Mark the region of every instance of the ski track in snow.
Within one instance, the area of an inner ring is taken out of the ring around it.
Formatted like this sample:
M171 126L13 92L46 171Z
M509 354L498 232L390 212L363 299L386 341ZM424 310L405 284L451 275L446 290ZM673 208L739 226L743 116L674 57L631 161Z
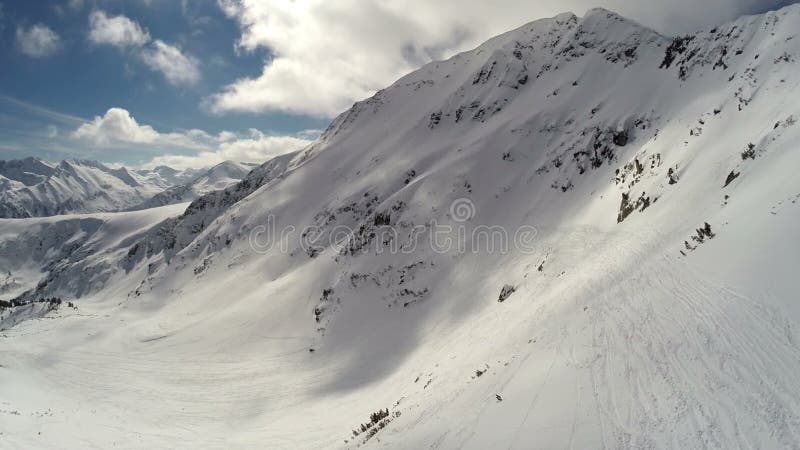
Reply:
M624 239L588 229L564 235L562 254L591 247L599 251L564 276L569 294L560 283L554 292L538 292L545 300L515 325L515 332L529 330L537 342L507 346L503 339L487 345L498 352L514 350L513 363L495 368L470 385L463 385L449 372L441 375L454 381L453 388L434 384L446 400L428 405L419 417L458 417L453 429L428 445L432 448L484 448L489 442L500 448L588 448L602 442L602 448L762 448L769 443L792 449L797 446L800 429L796 375L800 369L800 352L784 318L760 302L695 274L666 254L629 245L648 240L642 235ZM45 319L27 322L7 332L2 341L4 370L29 366L38 366L34 381L45 392L64 394L67 406L58 415L105 405L105 425L113 435L131 433L121 413L147 419L151 431L134 433L146 442L171 442L178 435L203 435L203 445L224 447L223 429L242 430L268 412L298 411L327 403L308 395L327 376L300 363L309 350L303 338L261 335L261 342L278 342L281 350L241 359L222 350L238 344L224 340L192 355L170 344L170 333L126 343L128 349L104 348L105 318L72 317L42 329ZM86 321L88 333L98 332L101 340L78 347L51 348L46 352L13 342L51 336L74 320ZM368 447L386 442L404 448L402 435L413 432L412 422L384 431L383 439L368 441ZM297 437L266 428L263 442L276 446L297 442ZM443 341L421 359L440 359L454 344ZM603 261L612 256L631 262L611 271ZM508 317L490 309L480 313L504 322ZM424 394L411 395L410 400L426 403ZM221 433L209 441L209 426ZM483 320L479 315L467 327L472 329ZM471 399L467 406L458 404L462 395ZM40 421L39 426L44 430L54 422ZM487 347L480 339L467 345ZM495 392L503 396L503 402L494 401ZM585 239L594 234L595 245Z
M723 449L800 448L800 349L795 334L800 318L796 281L800 209L789 205L800 193L797 111L798 4L774 13L744 18L681 44L601 9L580 18L567 14L529 24L446 61L431 63L339 116L318 141L304 150L278 157L251 171L242 182L185 204L142 211L0 221L0 256L3 298L34 301L58 295L77 303L49 312L46 301L22 306L22 319L0 333L0 448L138 448ZM465 225L536 226L536 246L531 252L437 253L425 239L411 254L388 254L371 233L387 222L399 229L401 242L415 225L452 224L454 202L467 199L473 208ZM350 226L349 240L315 248L255 249L252 232L272 218L278 226L319 226L321 234ZM388 409L389 415L374 436L360 426ZM155 204L193 198L199 191L177 189ZM232 182L227 170L201 184L209 188Z
M465 420L466 438L440 446L444 447L483 448L487 445L510 449L541 448L587 448L600 441L603 448L764 448L770 442L785 448L798 448L800 427L796 375L800 369L800 351L787 331L788 322L772 310L726 286L698 277L673 261L671 256L662 255L632 273L602 273L602 264L582 269L583 279L570 278L572 289L596 295L574 297L587 307L583 318L536 340L547 347L525 354L514 367L500 371L499 378L482 397L485 403L473 420ZM553 415L554 404L557 411L571 408L572 413L556 414L564 419L560 426L547 422ZM494 405L493 392L501 393L503 401ZM539 330L543 322L532 318L531 327ZM597 436L587 436L586 429L598 429ZM508 429L507 437L498 439L498 432ZM554 402L553 393L563 394ZM530 422L549 423L545 427Z

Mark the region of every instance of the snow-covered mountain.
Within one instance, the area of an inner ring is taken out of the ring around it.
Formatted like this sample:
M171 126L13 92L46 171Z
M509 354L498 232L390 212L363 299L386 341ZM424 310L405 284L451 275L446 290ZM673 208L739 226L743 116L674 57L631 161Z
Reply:
M163 166L152 169L131 170L124 167L113 169L99 162L82 160L67 160L54 164L35 158L28 158L21 160L0 161L0 218L26 218L81 213L106 212L135 208L159 206L190 201L198 195L216 189L221 189L242 179L247 172L248 166L232 162L225 162L212 169L194 169L178 170ZM174 188L182 192L180 196L171 192L156 199L152 198Z
M136 169L135 172L149 183L157 186L163 189L167 189L176 186L185 184L191 181L206 169L189 168L180 170L165 166L157 166L150 169Z
M669 38L603 9L536 21L445 61L428 64L342 114L310 148L266 162L235 185L196 199L186 209L176 206L137 212L0 222L0 268L7 269L4 300L19 304L2 312L0 404L6 442L17 447L97 447L383 448L793 448L800 445L800 365L798 288L793 281L799 262L800 166L800 71L800 4L688 36Z
M256 165L247 163L238 163L231 161L226 161L211 168L196 174L196 178L169 188L140 204L129 209L134 210L139 210L192 201L210 192L224 189L242 180Z

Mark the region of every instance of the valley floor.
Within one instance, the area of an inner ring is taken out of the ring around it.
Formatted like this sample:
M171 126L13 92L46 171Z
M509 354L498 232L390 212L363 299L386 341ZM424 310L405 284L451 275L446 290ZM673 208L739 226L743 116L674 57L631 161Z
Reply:
M169 303L153 299L123 306L111 301L85 301L77 311L63 309L48 317L23 323L0 334L0 429L3 448L354 448L359 447L418 448L794 448L800 445L800 354L795 322L768 292L742 292L734 283L718 281L701 266L664 248L632 245L657 241L651 236L612 235L588 228L559 232L560 256L539 272L528 264L520 289L501 305L494 300L460 313L431 306L423 323L403 342L404 319L394 326L377 318L375 328L362 327L362 334L341 339L377 341L350 345L365 353L356 356L322 345L311 352L319 338L297 326L297 333L271 332L269 311L258 304L269 291L224 304L188 291ZM371 439L353 438L353 430L385 407L392 420Z
M0 294L4 300L22 292L30 301L62 294L77 303L7 328L1 313L0 366L0 449L114 448L703 449L800 449L800 306L797 283L800 249L799 110L800 4L685 37L671 39L603 9L540 20L490 40L474 50L424 66L337 117L319 139L305 149L277 157L254 169L239 183L186 204L127 213L0 222ZM535 226L532 249L519 245L509 252L439 251L428 234L437 224L454 230L499 229L505 237Z

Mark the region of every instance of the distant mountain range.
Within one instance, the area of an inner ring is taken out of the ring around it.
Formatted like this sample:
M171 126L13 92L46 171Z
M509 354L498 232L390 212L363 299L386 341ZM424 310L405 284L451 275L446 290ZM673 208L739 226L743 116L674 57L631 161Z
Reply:
M224 189L243 179L256 165L226 161L209 169L203 170L188 182L175 185L155 195L149 199L129 209L130 210L139 210L192 201L210 192Z
M212 190L222 189L242 179L253 166L227 161L211 168L179 170L164 166L146 169L111 168L99 162L83 160L65 160L58 163L52 163L36 158L28 158L19 160L0 161L0 218L27 218L82 213L109 212L132 209L140 209L190 201Z
M800 257L800 4L686 36L666 36L602 8L536 21L494 38L475 49L422 67L341 114L308 148L264 162L237 183L183 204L137 211L0 221L0 320L0 443L8 448L54 448L547 449L800 449L800 289L796 283ZM142 172L69 162L54 166L28 159L2 169L13 192L42 189L54 211L72 194L81 210L143 207L184 200L237 178L244 168L228 163L209 174L184 175L165 168Z

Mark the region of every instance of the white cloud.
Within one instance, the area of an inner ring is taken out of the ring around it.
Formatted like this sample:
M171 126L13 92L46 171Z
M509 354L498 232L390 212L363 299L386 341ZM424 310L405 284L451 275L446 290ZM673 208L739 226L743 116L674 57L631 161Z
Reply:
M139 24L124 16L109 17L104 11L93 11L89 17L90 29L88 38L90 42L96 45L112 45L120 48L139 47L150 41L150 36L147 30L142 28Z
M229 142L235 140L237 137L235 133L230 132L226 131L222 131L218 136L218 139L222 142Z
M39 58L45 57L53 54L58 48L60 44L60 38L55 32L48 27L42 24L36 24L27 29L19 26L16 31L16 35L17 43L21 52L30 57Z
M76 11L82 9L84 5L84 1L82 0L68 0L68 5L71 9Z
M146 166L150 167L154 166L165 165L175 168L199 168L217 164L227 160L246 162L262 163L277 156L302 149L313 141L293 136L268 136L257 130L251 130L251 135L247 137L242 137L226 142L220 142L216 148L199 152L195 155L166 155L153 158Z
M765 7L764 0L718 0L712 3L689 0L658 1L654 0L606 0L597 5L596 0L435 0L370 1L362 0L301 0L289 2L282 0L217 0L224 13L238 22L242 31L237 49L250 52L260 48L268 50L269 54L261 73L235 81L210 98L210 109L217 113L232 111L260 112L273 110L321 116L331 116L432 59L438 59L475 46L486 39L541 17L549 17L570 10L582 15L589 7L602 6L669 33L686 32L696 28L727 20L757 7Z
M159 135L152 127L138 124L128 111L120 108L111 108L102 116L96 116L93 121L81 125L73 132L72 137L87 140L96 145L106 145L116 143L153 144L158 139Z
M155 40L149 48L142 50L141 57L145 64L149 66L153 70L161 72L170 84L177 85L192 85L197 83L201 77L198 60L190 55L186 55L177 47L167 44L160 40Z
M16 108L22 109L25 114L30 114L60 123L73 125L86 122L83 118L76 116L60 112L15 98L0 94L0 103L4 103Z
M204 131L195 129L180 132L160 133L151 126L138 123L127 110L120 108L111 108L102 116L97 116L91 121L81 125L71 133L70 137L98 148L119 148L123 149L146 146L167 154L153 158L146 166L168 165L175 168L196 167L205 167L228 160L260 163L282 154L300 149L311 143L310 139L300 136L270 136L252 128L245 136L224 130L217 135L212 135Z
M321 136L323 134L324 130L318 129L309 129L301 131L296 135L300 137L307 139L314 140Z
M136 22L125 16L117 16L111 17L102 11L93 11L89 17L90 29L88 37L89 41L96 45L111 45L121 49L136 48L136 53L141 61L151 69L162 74L169 83L176 86L196 84L201 79L200 64L196 58L183 52L180 48L158 39L152 40L148 31Z
M223 159L250 162L256 162L263 161L288 152L297 150L308 145L312 141L300 137L288 136L272 136L266 135L258 130L251 129L249 137L221 143L219 146L218 152Z
M93 120L78 127L72 134L72 138L85 140L96 146L106 146L118 144L128 144L167 145L176 147L197 148L202 148L201 144L193 140L188 134L174 133L163 134L158 132L152 127L148 125L140 125L130 114L127 110L120 108L111 108L102 116L96 116Z

